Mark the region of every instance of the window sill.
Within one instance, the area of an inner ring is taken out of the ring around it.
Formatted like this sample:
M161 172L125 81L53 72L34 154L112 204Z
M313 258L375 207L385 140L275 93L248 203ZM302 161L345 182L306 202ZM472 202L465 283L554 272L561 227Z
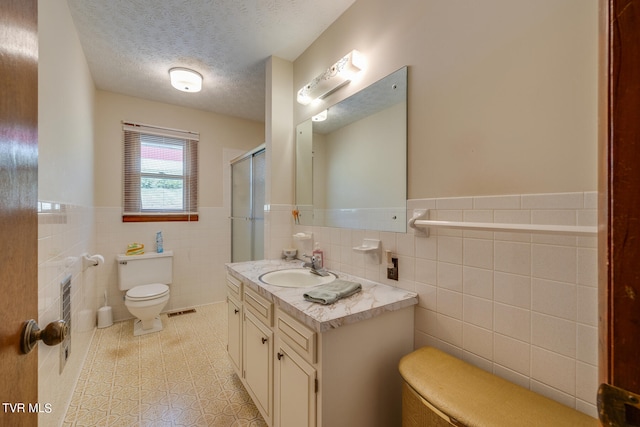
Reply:
M199 220L199 214L174 214L146 215L142 215L122 214L122 222L191 222Z

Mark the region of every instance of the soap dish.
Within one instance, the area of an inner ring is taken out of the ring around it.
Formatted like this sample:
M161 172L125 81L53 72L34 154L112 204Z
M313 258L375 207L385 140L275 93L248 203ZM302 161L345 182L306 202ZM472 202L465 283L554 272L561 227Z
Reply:
M377 251L380 247L380 240L374 239L364 239L363 244L360 246L353 247L353 251L364 253Z
M381 244L380 240L376 239L364 239L361 246L352 247L355 252L366 254L371 256L374 261L378 264L380 263Z

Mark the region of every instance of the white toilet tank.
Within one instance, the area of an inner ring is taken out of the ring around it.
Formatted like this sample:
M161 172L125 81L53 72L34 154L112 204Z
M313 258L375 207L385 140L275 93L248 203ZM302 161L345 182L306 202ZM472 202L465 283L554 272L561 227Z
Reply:
M171 284L172 280L172 263L173 251L165 251L162 253L157 253L153 252L140 255L133 255L129 256L122 254L117 255L119 289L125 291L137 286L155 283L166 284Z

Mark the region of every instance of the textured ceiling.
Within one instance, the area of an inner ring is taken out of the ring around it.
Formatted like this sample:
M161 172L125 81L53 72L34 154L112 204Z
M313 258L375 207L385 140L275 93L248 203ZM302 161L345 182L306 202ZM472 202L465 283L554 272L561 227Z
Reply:
M293 61L334 21L356 0L67 0L94 81L98 89L254 120L263 121L265 105L265 62L272 55ZM184 67L194 69L203 75L203 90L198 93L184 93L171 88L168 72L171 67Z

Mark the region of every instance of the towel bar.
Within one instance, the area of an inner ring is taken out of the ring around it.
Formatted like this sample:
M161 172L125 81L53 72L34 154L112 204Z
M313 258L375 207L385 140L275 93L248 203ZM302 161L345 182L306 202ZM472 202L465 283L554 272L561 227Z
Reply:
M467 222L457 221L445 221L422 219L428 217L429 209L420 210L416 209L412 218L409 220L408 225L415 230L422 232L424 228L434 227L437 228L448 228L468 230L485 231L519 232L526 233L561 234L567 235L586 236L593 236L597 234L597 226L591 226L552 225L540 224L522 224L500 223Z

